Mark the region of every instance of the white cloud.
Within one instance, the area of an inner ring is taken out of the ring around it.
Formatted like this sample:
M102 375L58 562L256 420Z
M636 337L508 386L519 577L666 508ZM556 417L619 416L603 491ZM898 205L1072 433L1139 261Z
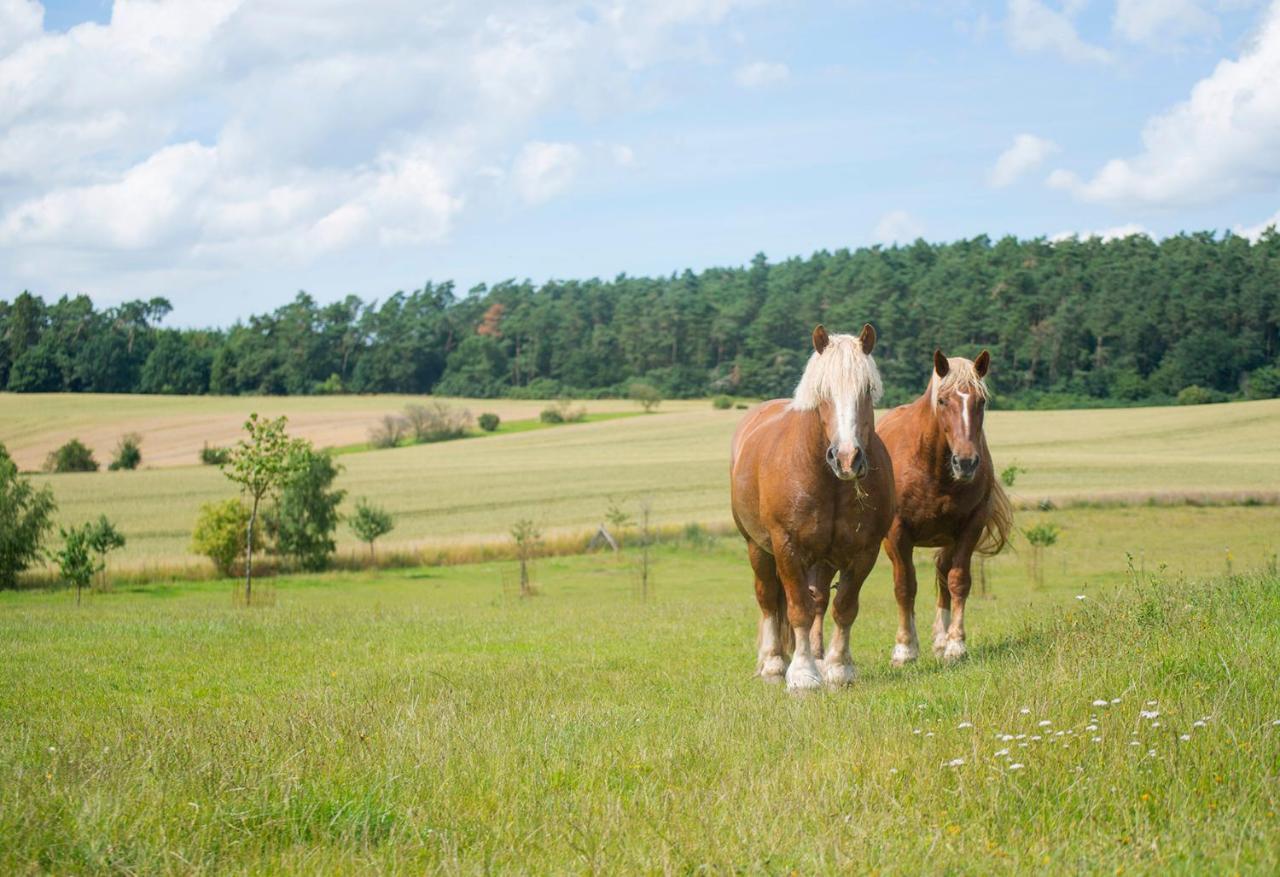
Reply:
M1014 48L1027 52L1053 52L1072 62L1106 63L1112 59L1107 49L1085 42L1079 35L1072 19L1079 12L1080 4L1067 2L1059 12L1039 0L1009 0L1006 27L1008 38Z
M910 243L924 234L924 226L906 211L899 209L884 214L877 223L873 231L873 238L874 242L887 245L898 243Z
M514 163L512 174L521 197L530 204L543 203L567 188L572 181L582 158L581 150L572 144L535 141L524 145Z
M109 269L159 272L238 270L360 245L394 247L442 240L470 207L514 196L534 205L560 194L582 173L614 174L635 160L629 147L594 144L589 157L581 145L534 140L539 121L554 114L613 115L654 97L646 90L650 67L706 61L708 32L745 0L643 0L635 3L493 0L462 4L424 4L416 0L381 0L375 5L257 0L115 0L108 24L84 23L62 33L42 30L43 8L28 0L0 0L0 262L43 287L89 287Z
M1205 10L1197 0L1117 0L1112 29L1121 37L1133 43L1147 43L1155 47L1169 47L1188 39L1210 39L1218 35L1220 28L1217 18Z
M1015 138L1011 146L1000 155L988 175L988 184L997 188L1011 185L1027 173L1040 166L1049 155L1057 150L1057 146L1052 141L1029 134L1019 134Z
M1208 204L1238 193L1272 190L1280 183L1280 0L1270 9L1254 42L1235 60L1223 60L1208 77L1195 84L1188 100L1147 121L1142 134L1144 150L1134 157L1111 159L1087 181L1066 170L1056 170L1049 178L1050 185L1069 192L1084 201L1108 203L1130 208Z
M1268 228L1274 228L1280 232L1280 210L1277 213L1257 224L1252 226L1245 226L1238 224L1233 228L1233 232L1252 241L1257 241Z
M1086 240L1096 238L1101 239L1104 243L1137 235L1145 236L1154 240L1156 236L1143 226L1136 223L1129 223L1123 225L1095 231L1080 232L1068 231L1061 232L1051 236L1049 241L1056 242L1071 239Z
M34 0L0 0L0 55L5 54L15 47L41 34L44 11L42 5Z
M754 62L739 67L735 70L734 75L735 83L744 88L761 88L787 81L790 75L789 67L785 63L769 62Z

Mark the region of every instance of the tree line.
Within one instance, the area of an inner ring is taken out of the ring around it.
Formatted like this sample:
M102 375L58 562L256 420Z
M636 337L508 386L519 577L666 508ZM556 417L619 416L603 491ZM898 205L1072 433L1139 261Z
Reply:
M990 348L999 405L1036 408L1280 396L1280 235L1271 229L1258 240L1202 232L1153 241L1145 236L1061 241L977 238L950 243L835 250L773 264L759 254L747 265L654 277L499 283L460 294L446 281L369 302L353 295L324 305L302 291L290 303L222 329L176 329L161 326L172 305L162 297L100 309L82 294L47 302L28 291L0 304L0 386L14 392L71 391L206 394L428 393L474 397L581 398L624 395L639 380L674 398L718 394L766 398L789 394L803 369L814 324L850 331L869 320L881 331L876 353L890 404L914 398L924 386L934 347L959 356Z

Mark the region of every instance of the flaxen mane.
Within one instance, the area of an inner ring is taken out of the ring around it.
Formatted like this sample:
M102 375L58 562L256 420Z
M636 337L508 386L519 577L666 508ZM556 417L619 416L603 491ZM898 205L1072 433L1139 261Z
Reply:
M858 335L832 334L823 352L812 354L790 404L791 409L801 411L816 409L823 401L856 397L869 390L873 403L879 401L883 391L880 375L872 357L864 352Z

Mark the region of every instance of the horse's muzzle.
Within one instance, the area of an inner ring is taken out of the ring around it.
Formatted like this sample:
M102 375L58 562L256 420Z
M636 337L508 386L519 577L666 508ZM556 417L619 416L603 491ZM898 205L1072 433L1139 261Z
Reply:
M967 483L972 481L977 474L981 459L977 456L963 458L952 456L951 460L951 464L953 475L957 481Z
M834 475L839 479L845 481L856 480L865 477L869 468L866 454L859 448L855 447L848 461L842 460L837 448L833 445L828 448L826 455L826 460Z

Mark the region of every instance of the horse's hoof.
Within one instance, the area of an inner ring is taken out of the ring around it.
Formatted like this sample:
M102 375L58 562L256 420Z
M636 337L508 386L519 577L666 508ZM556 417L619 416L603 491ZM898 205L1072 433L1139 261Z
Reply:
M794 663L788 669L786 674L787 690L794 691L811 690L821 688L823 681L813 661L798 665Z
M935 657L942 658L947 648L948 642L944 636L940 636L933 641L933 650Z
M833 661L828 661L823 672L824 678L827 685L833 688L842 688L853 684L856 678L856 672L852 663L837 663Z
M765 682L772 683L777 683L783 681L787 668L785 660L780 656L769 656L764 660L759 669L758 674Z
M952 640L947 643L943 651L941 656L944 661L948 663L954 663L963 660L967 655L967 649L964 642L959 640Z
M896 667L902 667L917 660L919 656L919 652L918 647L899 643L893 649L891 660L891 666Z

